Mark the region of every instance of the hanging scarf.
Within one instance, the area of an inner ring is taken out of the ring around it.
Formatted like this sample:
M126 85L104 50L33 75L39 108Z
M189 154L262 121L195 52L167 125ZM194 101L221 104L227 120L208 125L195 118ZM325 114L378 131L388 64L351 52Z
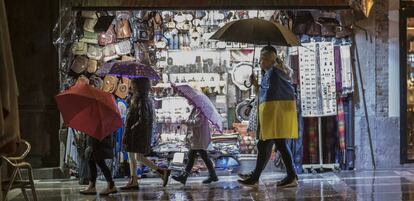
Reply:
M339 143L340 153L341 153L343 157L341 158L345 159L345 119L345 115L344 111L343 102L341 98L338 98L337 100L337 104L338 110L337 108L338 113L336 119L337 117L337 128Z

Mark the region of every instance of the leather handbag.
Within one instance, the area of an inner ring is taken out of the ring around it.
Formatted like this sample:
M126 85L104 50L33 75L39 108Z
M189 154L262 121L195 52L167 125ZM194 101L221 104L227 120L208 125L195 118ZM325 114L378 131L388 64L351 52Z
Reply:
M100 60L102 58L103 54L103 49L101 47L93 45L89 45L88 48L87 54L88 58L96 60Z
M100 33L98 41L99 45L104 46L111 44L116 42L116 34L114 29L114 25L110 25L106 32L102 32Z
M96 88L102 90L103 86L103 81L100 77L93 75L92 75L89 80L90 84Z
M129 90L131 81L128 78L122 77L122 79L120 79L118 84L117 89L115 92L115 95L123 99L125 99L127 97Z
M151 40L150 39L150 27L148 25L147 21L139 21L138 19L136 26L134 26L133 35L133 36L136 40L145 41Z
M309 23L308 22L306 29L306 34L310 36L320 36L321 34L321 25L313 21Z
M145 64L150 64L149 52L148 48L145 44L137 42L134 46L135 57L138 62Z
M94 28L95 32L102 32L106 31L110 27L112 22L113 22L114 18L114 16L107 15L105 16L100 16L97 20L96 24Z
M103 58L104 62L105 62L115 59L119 57L119 54L118 56L116 52L115 45L113 44L108 44L110 45L106 45L103 49Z
M85 56L76 56L71 66L71 70L76 73L79 74L83 73L87 68L88 62L88 58Z
M115 44L116 53L119 55L126 55L132 52L131 51L132 46L129 40L125 40L120 42L119 42Z
M324 18L320 17L319 19L318 17L318 22L321 26L321 35L327 37L335 37L336 33L336 28L339 24L339 22L334 18Z
M97 23L98 19L94 18L88 18L86 19L85 20L83 26L83 30L90 32L94 32L95 31L94 28Z
M96 72L98 63L97 60L89 59L88 61L87 68L87 72L90 73L94 73Z
M82 11L81 14L82 17L85 18L95 19L98 18L99 15L94 11Z
M82 82L86 84L89 84L90 83L89 79L85 76L84 75L80 75L77 79L76 82L79 83L77 82Z
M104 77L104 81L102 90L109 93L112 93L117 89L118 79L116 76L108 75L107 75Z
M345 38L351 36L353 31L351 27L347 27L337 26L336 29L336 36L334 37L339 38Z
M117 19L116 28L117 38L122 39L131 37L131 29L128 20L125 18L119 18Z
M306 11L299 11L294 18L292 27L293 26L292 30L295 34L299 34L301 35L306 33L307 29L307 24L313 21L313 18L310 12Z
M77 42L73 43L72 49L72 53L75 55L85 55L87 52L88 47L86 43L82 42Z
M99 33L84 31L83 35L79 41L92 44L98 44L99 34Z

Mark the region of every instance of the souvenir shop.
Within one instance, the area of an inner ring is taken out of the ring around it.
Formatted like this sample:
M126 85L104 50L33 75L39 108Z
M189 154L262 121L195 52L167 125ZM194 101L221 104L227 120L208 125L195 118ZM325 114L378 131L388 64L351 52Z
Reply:
M105 69L110 69L113 64L120 61L134 61L148 65L157 71L161 79L152 83L152 96L156 113L153 135L153 152L148 157L162 167L180 168L185 159L185 154L188 148L186 139L190 133L184 121L188 118L192 107L172 89L171 84L187 84L201 91L208 96L222 117L224 132L220 133L216 131L212 133L212 142L209 151L216 168L231 171L237 170L245 161L255 162L255 135L253 131L247 131L249 117L246 111L255 93L246 81L252 73L259 75L258 59L261 46L253 44L210 40L214 32L227 23L236 20L256 17L276 22L287 27L301 39L302 47L277 47L280 59L293 70L292 81L296 89L299 127L299 139L290 142L293 149L295 162L299 172L308 171L352 169L354 157L353 106L352 98L355 86L354 71L352 61L353 54L352 43L352 11L345 4L326 10L265 9L257 10L226 9L214 10L207 5L205 10L195 9L195 5L179 9L168 9L164 6L155 7L149 4L147 8L132 6L128 9L112 7L95 9L79 7L70 9L63 9L55 30L55 42L59 49L61 91L71 86L81 77L86 77L92 85L114 95L124 121L128 107L127 100L129 95L130 79L123 77L112 76L105 73ZM82 172L82 151L85 147L84 134L69 128L64 163L75 172ZM123 132L122 127L117 133L114 159L111 162L114 176L122 177L128 174L127 155L121 150L121 141ZM283 167L276 153L272 158L274 165ZM194 167L195 171L205 168L201 161ZM145 168L140 170L149 175Z

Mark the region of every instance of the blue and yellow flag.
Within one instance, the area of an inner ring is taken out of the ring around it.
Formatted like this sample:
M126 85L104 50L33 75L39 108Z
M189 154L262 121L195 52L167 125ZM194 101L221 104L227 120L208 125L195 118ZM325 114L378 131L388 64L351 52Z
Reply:
M294 89L287 76L280 68L273 67L264 74L259 90L259 123L260 127L259 131L260 133L259 138L263 140L274 139L290 139L298 137L298 131L297 118L296 103Z

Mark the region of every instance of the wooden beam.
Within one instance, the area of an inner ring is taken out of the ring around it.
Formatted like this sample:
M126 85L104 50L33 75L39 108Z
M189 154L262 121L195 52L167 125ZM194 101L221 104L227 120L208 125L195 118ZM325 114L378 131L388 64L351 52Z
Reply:
M73 8L84 9L95 9L99 8L104 9L109 9L113 8L122 9L128 9L132 8L143 9L189 9L193 10L200 9L302 9L346 9L350 8L350 0L75 0L72 5Z

